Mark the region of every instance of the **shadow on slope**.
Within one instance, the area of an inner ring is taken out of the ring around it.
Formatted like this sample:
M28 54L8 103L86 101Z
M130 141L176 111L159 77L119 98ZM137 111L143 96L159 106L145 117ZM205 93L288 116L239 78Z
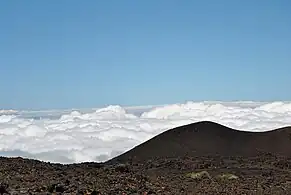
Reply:
M252 132L236 130L213 122L203 121L179 127L174 128L166 131L139 145L132 149L106 162L106 164L132 162L143 162L149 160L164 158L175 158L187 156L193 157L198 156L232 156L253 157L263 153L270 153L276 155L291 157L291 127L286 127L264 132Z

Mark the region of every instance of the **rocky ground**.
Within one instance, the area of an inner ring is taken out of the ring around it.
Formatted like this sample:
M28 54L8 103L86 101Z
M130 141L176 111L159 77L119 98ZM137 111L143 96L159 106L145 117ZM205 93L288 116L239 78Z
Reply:
M46 163L38 161L19 158L0 158L0 193L21 194L110 194L114 195L123 194L140 194L144 195L153 194L254 194L291 194L291 160L283 157L279 158L271 155L262 155L255 158L225 157L203 157L195 158L161 159L151 160L142 164L136 164L132 163L109 165L93 163L88 163L68 165L54 164Z

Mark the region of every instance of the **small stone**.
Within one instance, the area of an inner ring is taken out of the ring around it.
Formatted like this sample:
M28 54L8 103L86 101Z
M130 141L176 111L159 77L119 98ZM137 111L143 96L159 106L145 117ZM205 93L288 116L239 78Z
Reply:
M98 192L95 190L94 189L91 193L91 195L98 195Z
M9 192L7 190L9 186L9 185L4 183L0 183L0 194L2 195Z

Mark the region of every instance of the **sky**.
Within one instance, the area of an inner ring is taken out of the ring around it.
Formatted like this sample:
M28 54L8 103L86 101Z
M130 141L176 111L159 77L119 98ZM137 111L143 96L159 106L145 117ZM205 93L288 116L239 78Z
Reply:
M28 0L26 1L0 1L0 109L40 109L96 107L110 105L143 105L172 103L190 100L198 101L205 100L219 100L223 101L244 100L262 101L291 100L291 0L243 0L208 0L204 1L192 0L155 0L141 1L127 0L119 1L115 0L99 1L56 0L46 1Z

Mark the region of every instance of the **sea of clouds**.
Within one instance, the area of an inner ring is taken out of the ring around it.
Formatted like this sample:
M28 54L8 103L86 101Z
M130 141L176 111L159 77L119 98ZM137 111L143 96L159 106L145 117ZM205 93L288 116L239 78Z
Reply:
M119 106L109 106L104 108L79 111L75 110L59 111L39 111L35 112L29 111L6 111L2 110L0 113L0 156L18 156L32 158L46 161L62 163L75 163L89 161L102 162L118 155L157 135L166 130L175 127L204 120L214 121L232 128L251 131L266 131L282 127L291 125L291 102L271 102L267 103L259 102L187 102L183 104L176 104L160 106L135 107L127 108Z

